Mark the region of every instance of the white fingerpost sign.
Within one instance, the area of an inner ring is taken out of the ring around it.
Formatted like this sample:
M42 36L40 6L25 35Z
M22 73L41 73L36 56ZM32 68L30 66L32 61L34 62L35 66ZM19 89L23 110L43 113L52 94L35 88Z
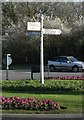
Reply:
M43 34L54 35L60 35L61 34L61 30L59 29L43 29Z
M60 29L44 29L43 26L43 13L41 16L41 22L27 22L27 30L30 31L41 31L41 44L40 49L41 47L40 58L40 79L42 84L44 84L44 62L43 49L43 34L54 35L60 35L62 33Z
M27 22L27 30L30 31L41 31L40 24L40 22Z

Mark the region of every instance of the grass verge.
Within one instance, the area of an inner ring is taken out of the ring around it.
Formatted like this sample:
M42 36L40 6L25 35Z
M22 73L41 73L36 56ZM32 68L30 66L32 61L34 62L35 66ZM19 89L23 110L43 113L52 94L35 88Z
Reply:
M36 113L41 114L54 114L58 113L56 114L65 113L82 113L82 106L83 104L82 99L84 91L82 81L78 80L66 81L68 80L58 80L60 81L54 80L46 80L44 85L41 85L39 81L37 80L26 80L22 81L22 80L17 81L19 80L11 81L13 80L8 81L4 81L6 80L2 81L2 88L3 90L2 95L6 97L15 96L23 97L26 98L30 97L33 98L37 98L42 100L46 99L50 99L54 101L59 102L60 105L65 107L68 109L60 110L44 111L38 111L22 110L4 110L1 112L6 113L18 113L29 114L33 113L32 114Z

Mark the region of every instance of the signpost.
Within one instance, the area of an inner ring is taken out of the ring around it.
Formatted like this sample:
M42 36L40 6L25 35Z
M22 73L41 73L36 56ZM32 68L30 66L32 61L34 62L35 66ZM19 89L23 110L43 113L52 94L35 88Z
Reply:
M6 80L8 80L8 74L9 66L12 62L12 60L10 56L11 56L11 54L7 54L7 60L6 64L7 62L6 67Z
M40 26L40 22L27 22L27 30L30 31L40 31L41 30Z
M44 59L43 52L43 15L42 13L41 20L41 44L40 57L40 79L42 84L44 84L44 61L43 57Z
M59 29L44 29L43 26L43 13L41 16L41 22L28 22L27 25L27 30L30 31L41 31L41 44L40 49L41 47L40 56L40 79L42 84L44 84L44 61L43 57L44 59L43 52L43 34L56 35L60 35L61 34L61 30Z
M61 34L61 30L59 29L43 29L43 34L54 35L60 35Z

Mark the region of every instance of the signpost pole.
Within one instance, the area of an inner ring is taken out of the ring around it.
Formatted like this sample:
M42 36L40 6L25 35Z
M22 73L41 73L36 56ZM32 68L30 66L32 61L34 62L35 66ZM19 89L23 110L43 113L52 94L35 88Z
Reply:
M8 80L8 72L9 68L8 63L8 53L7 56L7 61L6 72L6 80Z
M44 63L43 50L43 13L41 16L41 46L40 50L41 48L40 53L40 58L41 56L40 63L40 79L42 84L44 84Z
M8 80L8 74L9 66L12 62L12 59L8 56L11 56L11 54L7 54L6 58L7 56L6 60L7 60L6 64L7 62L6 67L6 80Z

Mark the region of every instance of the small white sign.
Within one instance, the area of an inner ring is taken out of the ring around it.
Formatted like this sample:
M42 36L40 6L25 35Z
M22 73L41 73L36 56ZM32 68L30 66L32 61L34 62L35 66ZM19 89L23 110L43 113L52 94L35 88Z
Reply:
M43 34L47 34L54 35L59 35L63 32L59 29L43 29Z
M12 63L12 59L13 58L9 57L8 56L7 65L10 65Z
M40 26L40 22L27 22L27 30L30 31L41 31L40 27L41 28Z

